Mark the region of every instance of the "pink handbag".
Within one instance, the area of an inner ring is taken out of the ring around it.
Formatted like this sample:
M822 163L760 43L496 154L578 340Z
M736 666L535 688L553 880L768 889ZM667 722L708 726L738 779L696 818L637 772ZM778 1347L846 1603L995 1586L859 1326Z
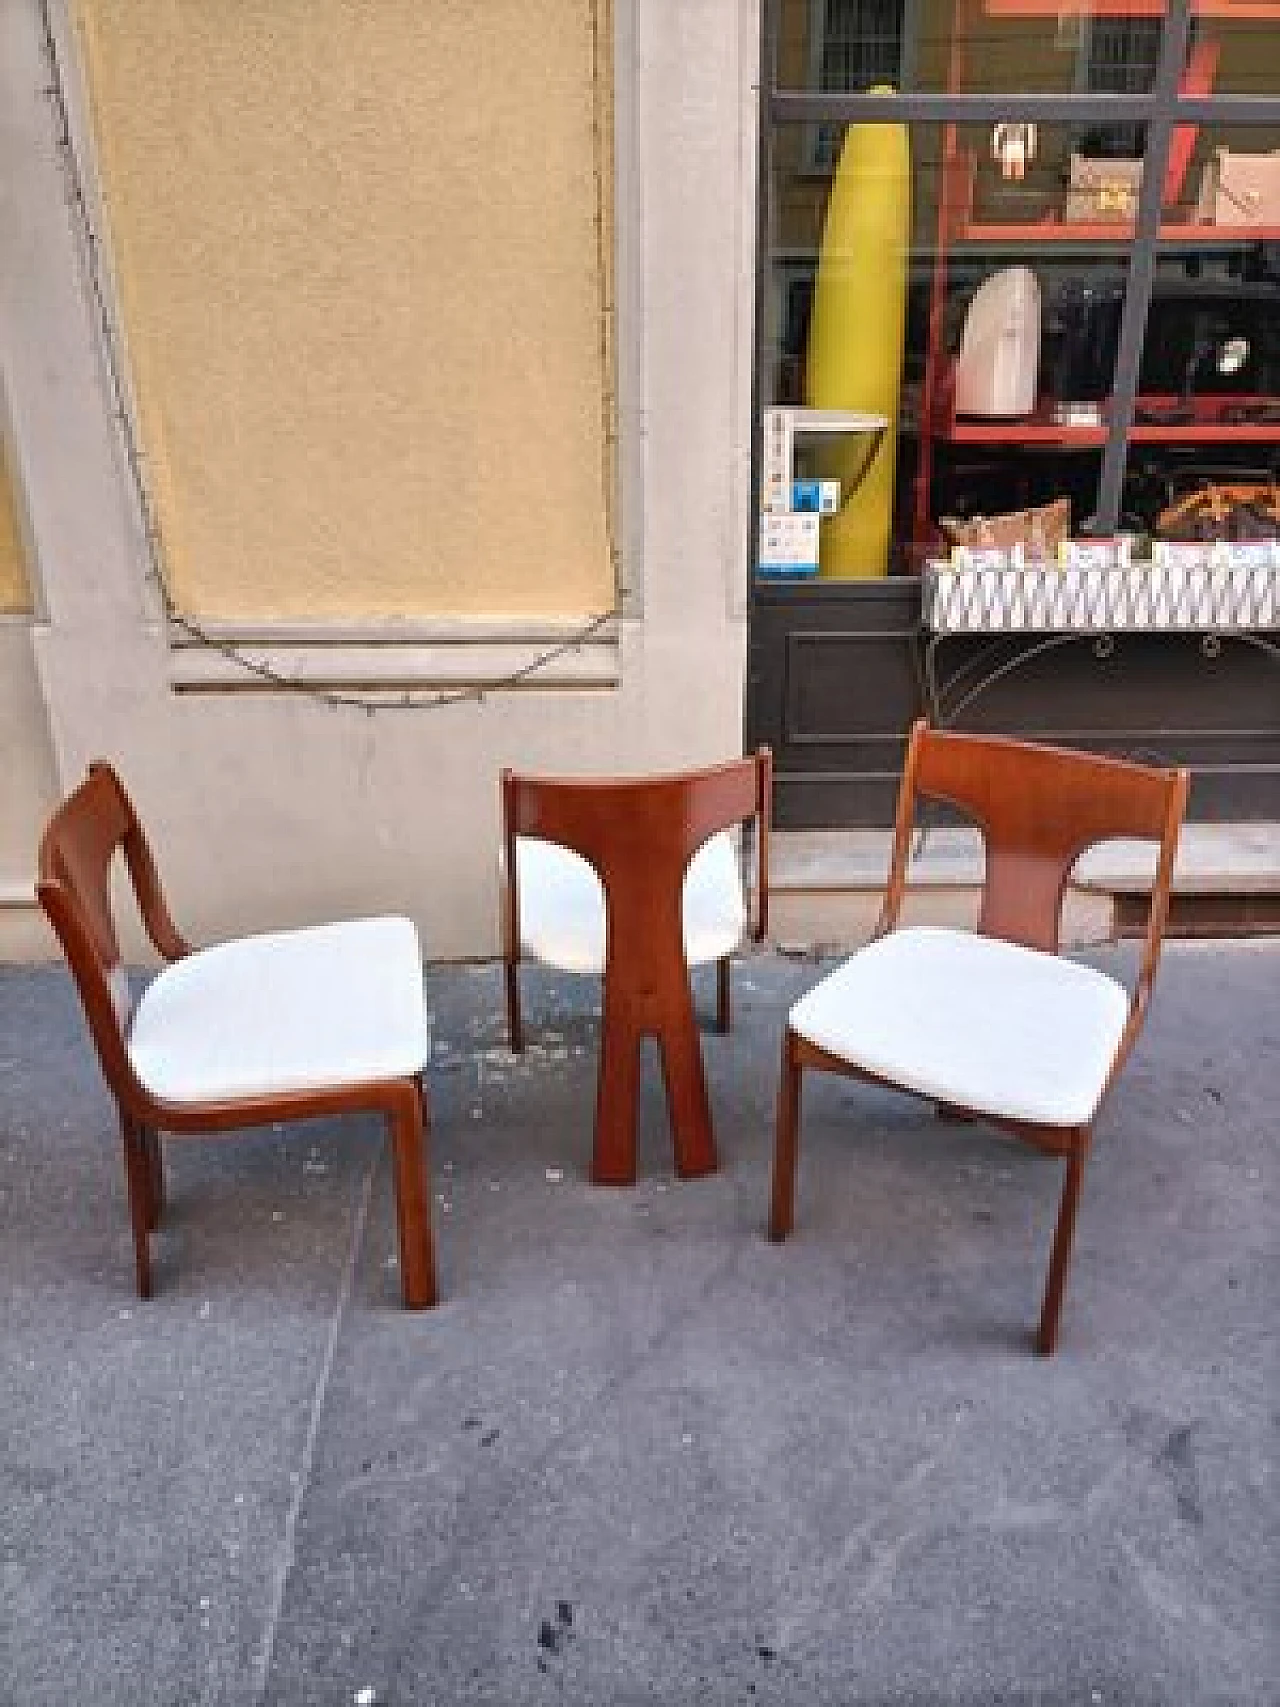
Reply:
M1213 151L1206 165L1199 190L1197 217L1204 223L1226 226L1280 225L1280 150L1258 154L1237 153L1224 146Z

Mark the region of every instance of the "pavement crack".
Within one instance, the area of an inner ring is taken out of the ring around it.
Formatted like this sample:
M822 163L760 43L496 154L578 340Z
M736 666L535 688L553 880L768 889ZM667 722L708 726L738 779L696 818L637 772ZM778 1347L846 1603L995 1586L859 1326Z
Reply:
M260 1707L266 1693L288 1580L296 1558L296 1527L312 1477L315 1449L342 1326L350 1302L382 1146L378 1147L366 1173L355 1215L345 1263L309 1411L308 1424L298 1465L291 1478L293 1489L271 1587L271 1596L262 1637L252 1663L252 1703Z

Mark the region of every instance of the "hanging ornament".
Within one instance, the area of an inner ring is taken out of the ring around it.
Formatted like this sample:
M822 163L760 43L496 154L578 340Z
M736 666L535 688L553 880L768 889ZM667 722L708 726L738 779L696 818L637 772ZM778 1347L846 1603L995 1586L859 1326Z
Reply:
M1000 167L1002 176L1007 180L1022 180L1035 155L1037 138L1035 124L1023 122L1000 122L994 126L991 138L992 155Z

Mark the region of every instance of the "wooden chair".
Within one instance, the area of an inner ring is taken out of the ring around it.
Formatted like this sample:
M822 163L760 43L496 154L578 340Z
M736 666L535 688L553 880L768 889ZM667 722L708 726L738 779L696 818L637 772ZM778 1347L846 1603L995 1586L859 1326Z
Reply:
M771 1238L782 1241L792 1229L802 1070L812 1068L858 1077L932 1098L944 1117L981 1118L1044 1151L1066 1156L1066 1174L1037 1337L1042 1354L1054 1350L1083 1171L1099 1106L1133 1047L1147 1011L1162 942L1174 858L1188 790L1186 770L1164 770L1008 740L938 732L917 721L912 730L897 810L888 893L872 942L818 984L791 1009L783 1045L770 1225ZM1114 836L1158 840L1160 849L1142 963L1133 992L1099 971L1058 957L1062 899L1069 872L1083 849ZM977 933L935 928L898 928L916 797L943 801L977 822L986 843L986 873Z
M430 1306L436 1298L425 1153L426 1095L422 1074L428 1050L420 955L415 927L407 918L376 918L247 937L197 952L184 941L171 920L148 843L126 792L109 764L94 763L85 781L56 810L40 842L38 894L75 978L101 1066L119 1112L140 1296L152 1296L149 1235L159 1222L165 1194L160 1134L206 1133L366 1109L386 1115L392 1136L403 1302L408 1307ZM167 963L134 1003L121 959L110 899L111 868L118 849L123 855L149 939Z
M768 840L771 784L771 754L763 748L757 754L707 769L667 777L627 780L567 780L503 773L501 783L503 838L503 945L510 1044L515 1051L524 1047L517 968L523 955L573 973L604 974L603 1023L593 1168L596 1183L629 1184L636 1178L636 1120L641 1040L651 1034L660 1047L679 1174L687 1178L714 1170L716 1155L688 971L690 965L717 964L717 1024L726 1031L730 1020L729 957L741 942L748 921L731 826L752 818L756 826L755 940L767 930Z

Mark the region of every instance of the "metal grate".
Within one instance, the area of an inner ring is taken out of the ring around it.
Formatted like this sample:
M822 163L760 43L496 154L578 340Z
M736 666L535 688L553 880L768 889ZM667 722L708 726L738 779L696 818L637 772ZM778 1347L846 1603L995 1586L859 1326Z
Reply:
M1160 19L1120 18L1112 19L1096 18L1088 22L1088 45L1083 88L1089 93L1146 94L1153 88L1164 22ZM1145 126L1138 124L1101 126L1092 134L1103 150L1114 157L1135 158L1145 153Z
M1094 19L1091 26L1088 73L1088 87L1091 92L1124 94L1149 92L1153 84L1157 65L1163 24L1160 19L1132 19Z
M878 84L889 84L898 89L903 85L905 0L823 0L816 9L815 25L819 30L818 86L822 92L863 93ZM825 124L817 127L813 164L828 169L835 164L843 126Z
M897 82L901 72L903 37L903 0L825 0L820 87L826 92L864 92L877 82Z
M1129 567L984 569L934 565L925 568L922 622L932 633L1106 633L1132 631L1219 632L1280 629L1280 569L1271 566L1142 564Z

